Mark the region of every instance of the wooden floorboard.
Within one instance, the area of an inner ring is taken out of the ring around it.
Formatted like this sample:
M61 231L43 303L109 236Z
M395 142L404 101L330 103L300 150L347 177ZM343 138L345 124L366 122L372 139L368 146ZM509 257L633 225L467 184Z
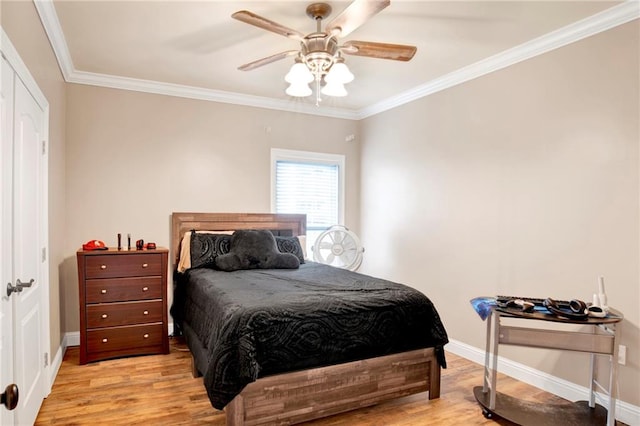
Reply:
M225 425L225 413L212 408L201 378L192 378L189 351L180 340L172 338L170 354L126 358L78 365L79 352L77 347L68 348L50 394L44 402L35 424L40 425L221 425ZM314 426L369 426L392 425L402 426L429 425L507 425L511 423L485 419L473 395L473 387L482 383L482 370L481 366L447 352L448 369L443 370L440 399L428 401L426 393L418 394L371 407L307 423ZM500 374L499 388L502 392L542 403L563 402L560 398Z

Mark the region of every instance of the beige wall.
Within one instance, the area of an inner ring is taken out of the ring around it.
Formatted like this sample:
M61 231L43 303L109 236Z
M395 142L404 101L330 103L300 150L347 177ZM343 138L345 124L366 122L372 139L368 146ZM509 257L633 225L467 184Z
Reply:
M69 224L65 249L64 286L64 331L75 331L79 329L77 279L75 252L88 239L102 239L108 245L116 245L118 233L131 233L133 241L140 238L165 246L169 246L170 216L173 211L226 212L270 212L270 148L279 148L342 154L346 155L346 223L357 230L359 226L359 149L357 141L345 142L346 136L356 133L357 122L299 114L88 86L69 84L68 88L67 133L67 220Z
M452 339L483 349L486 326L468 304L473 297L499 294L591 300L599 274L604 276L610 303L625 314L621 343L628 346L627 365L620 368L620 392L624 401L640 406L639 223L639 26L634 22L364 120L361 130L362 161L361 236L366 248L364 271L414 285L434 300ZM564 352L504 347L502 355L586 387L589 356ZM386 207L395 206L392 215Z
M623 400L640 406L639 319L640 211L638 101L638 26L630 24L359 122L355 122L85 86L65 85L32 2L2 2L1 23L50 103L49 192L52 354L58 350L63 333L78 331L77 279L74 253L83 241L98 237L113 246L118 232L164 245L169 244L169 216L172 211L269 211L269 151L271 147L347 154L347 225L359 232L367 249L362 271L412 284L434 299L452 338L482 349L485 327L468 305L471 297L501 293L590 299L598 275L605 275L610 303L625 313L622 343L628 346L627 366L621 368L620 387ZM502 355L586 386L586 357L551 351L505 348ZM344 142L349 134L357 134L355 142Z
M56 355L62 343L60 305L61 307L59 272L64 256L63 248L65 236L65 124L66 105L65 83L48 40L32 2L2 1L1 25L45 96L49 104L49 263L51 350L51 357Z

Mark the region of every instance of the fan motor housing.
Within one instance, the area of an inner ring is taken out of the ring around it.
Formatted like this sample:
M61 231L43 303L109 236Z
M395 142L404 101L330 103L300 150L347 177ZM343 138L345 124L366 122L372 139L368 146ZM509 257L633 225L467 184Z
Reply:
M309 65L313 69L317 69L322 72L327 71L334 62L334 58L338 51L338 43L336 37L327 35L326 33L313 33L306 36L304 41L301 44L301 56L303 57L303 61Z

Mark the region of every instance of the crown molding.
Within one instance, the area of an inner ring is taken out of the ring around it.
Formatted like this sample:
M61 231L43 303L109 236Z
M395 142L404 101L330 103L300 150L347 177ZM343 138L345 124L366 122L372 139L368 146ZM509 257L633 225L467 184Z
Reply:
M207 101L224 103L315 115L352 120L357 120L357 115L355 111L328 107L319 108L314 105L296 103L295 101L284 100L241 94L237 93L176 84L95 73L80 71L74 71L66 78L66 82L127 90Z
M623 3L532 40L519 45L435 79L423 85L416 87L358 111L358 119L363 119L446 89L504 68L556 49L599 33L631 21L640 17L640 2L636 0L628 0Z
M75 70L67 44L52 0L34 0L34 4L38 13L46 33L49 39L65 81L67 81L72 72Z
M318 107L286 100L276 99L183 85L88 72L75 70L52 0L33 0L66 82L195 99L322 116L354 120L360 120L391 109L526 60L602 32L631 21L640 18L640 2L636 0L629 0L589 17L455 71L367 107L357 110L327 107Z

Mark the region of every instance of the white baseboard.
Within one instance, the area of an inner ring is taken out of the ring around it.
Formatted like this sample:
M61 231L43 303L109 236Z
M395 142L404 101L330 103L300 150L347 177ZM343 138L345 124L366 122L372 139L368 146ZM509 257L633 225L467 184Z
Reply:
M54 383L62 363L67 347L72 346L79 346L80 342L79 336L79 332L67 332L63 337L61 344L56 353L51 360L51 364L49 370L49 393Z
M80 344L80 336L79 332L67 332L63 340L63 345L65 348L71 346L79 346Z
M499 372L543 390L571 401L585 400L589 392L587 388L532 368L509 359L498 356ZM485 356L485 351L456 340L451 339L445 349L454 354L484 366ZM640 425L640 407L618 400L616 406L616 419L630 425ZM608 398L598 393L597 402L608 410Z
M64 346L64 338L63 343L58 349L55 355L51 358L51 362L48 373L49 387L48 385L47 397L50 392L57 376L59 370L61 366L65 351L66 351L66 346Z

